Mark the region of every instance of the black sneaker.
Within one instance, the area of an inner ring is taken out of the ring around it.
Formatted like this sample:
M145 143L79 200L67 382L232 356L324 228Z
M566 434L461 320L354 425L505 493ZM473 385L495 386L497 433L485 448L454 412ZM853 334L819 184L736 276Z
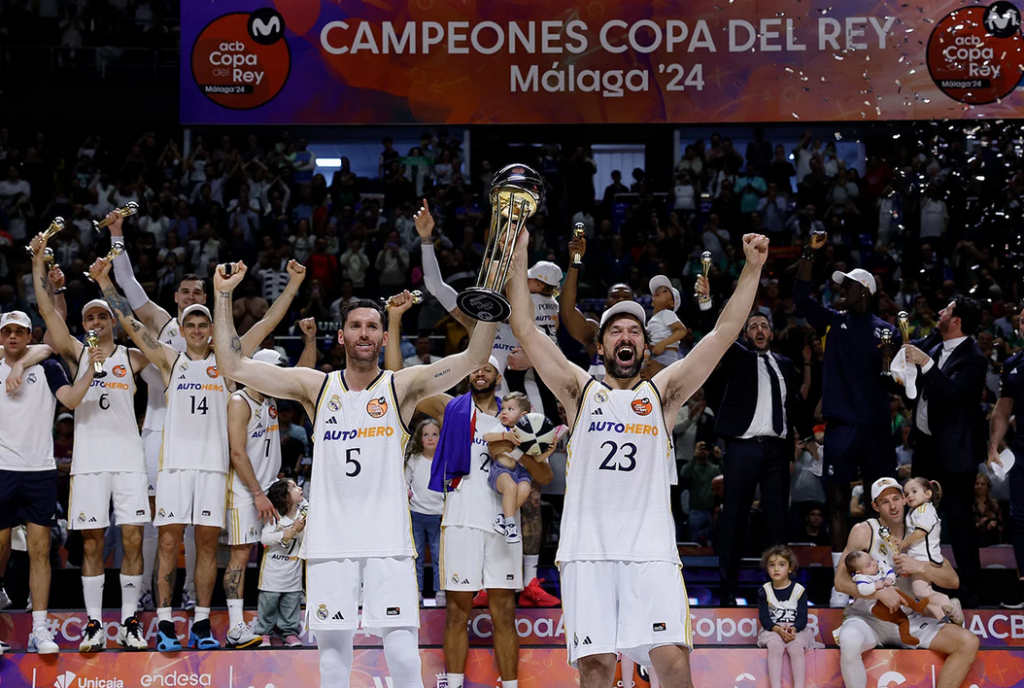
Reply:
M1019 585L1012 594L1007 598L1001 601L999 606L1006 609L1024 609L1024 589Z

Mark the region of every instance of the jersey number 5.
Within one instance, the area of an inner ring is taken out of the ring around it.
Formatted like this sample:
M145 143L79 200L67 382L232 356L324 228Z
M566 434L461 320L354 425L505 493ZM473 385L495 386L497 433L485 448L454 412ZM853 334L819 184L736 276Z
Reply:
M608 470L629 472L633 470L636 466L635 456L637 449L635 445L631 443L624 443L620 446L615 441L607 441L601 444L602 448L609 447L609 452L600 466L598 470ZM629 463L622 464L617 457L621 450L622 457Z
M358 456L361 452L361 448L350 448L346 450L346 466L351 465L351 473L347 469L345 475L348 477L355 477L361 472L361 465L352 455Z

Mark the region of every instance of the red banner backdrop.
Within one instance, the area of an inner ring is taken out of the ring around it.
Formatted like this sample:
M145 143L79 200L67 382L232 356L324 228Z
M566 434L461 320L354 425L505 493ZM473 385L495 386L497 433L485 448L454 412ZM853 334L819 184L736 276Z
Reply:
M4 688L134 688L202 686L221 688L312 688L320 684L316 650L281 650L221 652L139 653L62 654L58 655L8 654L0 661L0 685ZM693 681L696 688L755 688L768 685L766 650L738 649L697 649L691 657ZM863 656L872 688L932 688L943 659L931 651L885 651L872 651ZM577 672L566 665L564 650L533 648L520 651L519 684L522 688L577 688ZM962 688L1005 688L1024 685L1024 651L981 651ZM352 688L388 688L391 684L383 651L375 649L356 650L351 682ZM807 684L823 688L843 688L838 650L816 650L806 654ZM501 684L492 651L471 648L465 672L467 688L489 688ZM442 650L421 650L423 683L426 688L446 688ZM621 688L645 688L645 682L631 679L636 674L627 671ZM788 663L784 663L784 685L792 686Z

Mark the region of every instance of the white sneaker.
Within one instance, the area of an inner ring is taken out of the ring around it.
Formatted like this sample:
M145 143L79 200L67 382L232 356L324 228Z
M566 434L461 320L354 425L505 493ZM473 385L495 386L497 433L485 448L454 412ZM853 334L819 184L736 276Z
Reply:
M261 636L255 635L248 625L243 622L238 622L228 632L226 636L227 647L244 648L259 644L262 640Z
M435 604L437 608L446 608L446 594L444 591L436 592L435 599Z
M493 525L495 531L502 535L506 535L506 527L505 518L503 513L499 512L495 518Z
M0 587L0 610L4 609L8 607L12 604L12 601L8 595L3 587Z
M829 607L834 608L845 608L850 604L851 600L849 595L838 591L833 587L831 594Z
M505 522L505 534L506 544L514 544L522 541L516 524L513 518Z
M116 643L128 650L149 650L148 644L144 637L143 631L139 622L136 617L132 616L120 625Z
M42 654L53 654L59 652L59 646L55 643L51 634L44 626L39 626L33 630L29 637L27 651Z
M106 649L106 637L104 628L102 622L91 618L83 632L82 639L80 644L79 651L83 653L98 652Z
M196 600L194 596L194 592L190 592L188 589L184 589L182 593L182 609L186 611L194 610L196 606Z
M0 641L0 656L2 656L5 652L9 652L11 650L11 646L7 643L1 640Z

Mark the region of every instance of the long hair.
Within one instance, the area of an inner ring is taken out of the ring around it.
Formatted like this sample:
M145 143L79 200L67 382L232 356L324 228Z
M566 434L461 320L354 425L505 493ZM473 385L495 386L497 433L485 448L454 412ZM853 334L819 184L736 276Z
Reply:
M932 493L931 499L929 500L934 507L938 508L940 502L943 494L941 484L937 481L928 479L921 477L910 478L908 483L913 482L917 484L924 490Z
M289 496L290 487L293 480L286 478L275 481L267 491L267 498L275 509L281 516L285 516L290 511L291 507Z
M429 425L434 425L440 432L440 424L437 420L428 417L420 422L415 429L411 438L407 445L405 459L406 466L411 457L417 455L422 455L424 450L423 442L422 438L425 427Z

